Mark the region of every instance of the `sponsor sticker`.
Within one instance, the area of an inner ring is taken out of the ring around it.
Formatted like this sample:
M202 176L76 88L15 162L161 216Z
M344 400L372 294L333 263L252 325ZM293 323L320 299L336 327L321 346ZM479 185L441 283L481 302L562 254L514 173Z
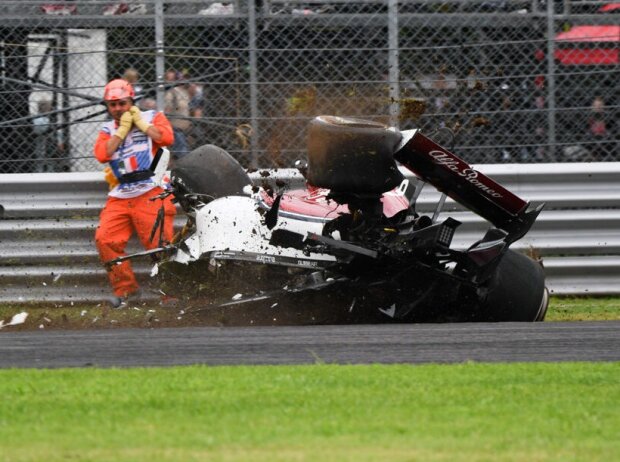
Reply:
M258 255L255 257L256 261L258 261L264 263L275 263L276 261L276 257L271 256L267 255Z
M319 264L315 261L305 260L297 260L297 264L298 266L309 267L317 267L318 265Z
M488 195L495 198L503 198L502 194L496 191L492 188L488 186L478 179L478 172L471 168L462 168L458 159L443 151L439 150L434 150L429 152L429 154L437 164L446 167L465 179L468 182Z

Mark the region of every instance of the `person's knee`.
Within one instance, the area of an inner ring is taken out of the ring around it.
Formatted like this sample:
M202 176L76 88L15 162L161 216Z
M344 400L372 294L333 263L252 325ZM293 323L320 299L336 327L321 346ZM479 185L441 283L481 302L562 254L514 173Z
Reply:
M109 249L121 252L127 244L127 240L121 239L117 237L108 233L95 233L95 244L98 249Z
M176 214L176 207L172 201L170 200L171 201L166 201L164 207L166 218L174 218Z

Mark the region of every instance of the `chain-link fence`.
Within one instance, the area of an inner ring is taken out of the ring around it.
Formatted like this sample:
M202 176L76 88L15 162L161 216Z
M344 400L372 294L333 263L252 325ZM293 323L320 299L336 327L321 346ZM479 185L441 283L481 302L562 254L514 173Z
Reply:
M235 155L245 166L288 167L305 156L307 120L321 113L378 120L404 129L418 127L434 135L472 163L602 161L618 161L620 3L591 1L499 0L337 0L305 2L273 0L238 0L234 2L139 0L114 3L109 0L56 1L0 0L0 56L2 67L0 86L0 169L2 173L44 171L86 171L102 169L92 156L92 145L107 114L101 100L103 87L109 79L126 75L136 79L139 106L164 110L189 141L189 149L209 142L220 145ZM186 104L173 104L179 96Z

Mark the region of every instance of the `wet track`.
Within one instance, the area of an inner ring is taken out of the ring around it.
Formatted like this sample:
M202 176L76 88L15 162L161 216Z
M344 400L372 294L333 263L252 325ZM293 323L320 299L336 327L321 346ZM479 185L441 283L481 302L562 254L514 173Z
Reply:
M0 332L0 367L32 367L43 368L99 366L111 367L166 366L196 364L221 365L304 364L320 362L346 364L391 363L455 363L467 361L492 362L537 361L620 361L620 321L608 322L578 322L406 325L372 325L281 327L145 329L120 329L76 331Z

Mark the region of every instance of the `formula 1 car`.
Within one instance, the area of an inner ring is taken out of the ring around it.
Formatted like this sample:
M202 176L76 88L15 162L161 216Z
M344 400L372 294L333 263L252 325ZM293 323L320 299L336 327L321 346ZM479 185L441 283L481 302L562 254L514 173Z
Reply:
M322 115L309 122L307 162L298 166L305 186L296 189L276 177L274 186L267 177L253 182L246 170L226 151L214 145L201 146L175 162L170 172L170 187L162 196L172 194L188 218L186 224L171 243L164 243L154 250L122 257L109 264L140 255L159 254L155 270L162 292L189 300L202 300L203 307L261 306L301 311L318 306L364 321L431 322L508 321L543 321L548 303L544 272L539 262L508 247L528 232L545 204L533 207L416 129L402 131L371 121ZM437 220L445 197L449 197L490 223L487 231L464 249L450 247L459 221L453 217ZM434 214L420 214L415 207L422 187L429 183L443 194Z

